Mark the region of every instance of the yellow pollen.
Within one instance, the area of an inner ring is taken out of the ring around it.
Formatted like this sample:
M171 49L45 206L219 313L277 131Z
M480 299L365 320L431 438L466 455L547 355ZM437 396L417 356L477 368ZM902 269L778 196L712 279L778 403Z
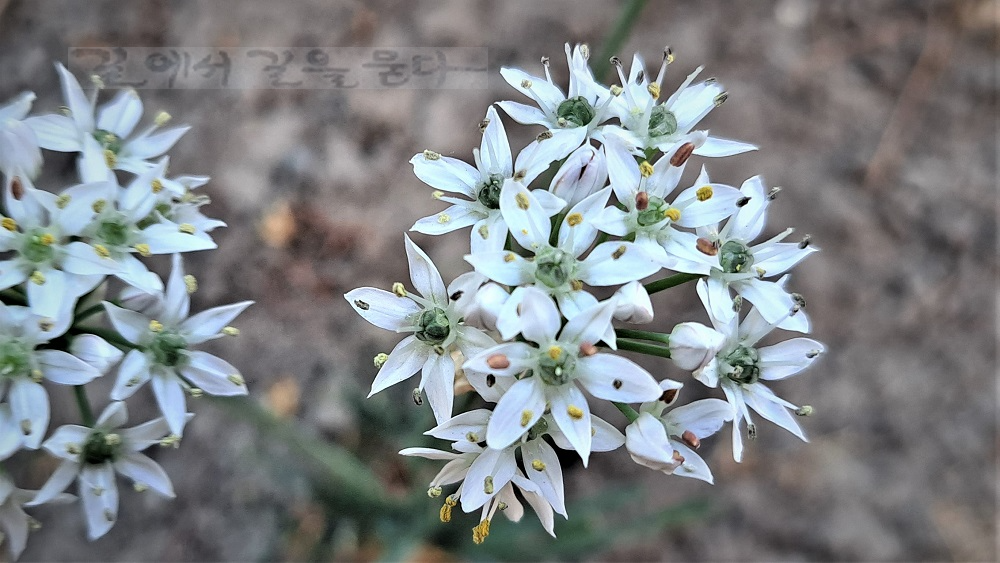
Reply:
M156 320L151 320L149 323L149 330L154 333L162 331L163 327L162 323Z
M45 284L46 280L45 276L39 271L35 270L30 276L30 280L37 285L41 285Z
M494 490L493 476L486 476L484 480L484 485L483 489L485 494L493 494Z
M527 427L533 417L533 411L527 409L522 411L521 415L520 424L523 427Z
M521 233L525 235L529 234L528 233L527 229L521 229Z
M445 500L440 510L439 517L441 522L445 523L450 522L452 513L452 507L456 506L457 502L453 494L445 498Z
M197 291L197 279L192 275L188 274L188 275L183 276L183 279L187 293L192 294Z
M439 153L429 150L424 150L423 155L426 160L434 161L438 160L442 157Z
M647 90L651 96L654 100L658 99L660 95L661 88L659 84L654 82L647 85Z
M571 280L570 285L571 289L574 291L579 291L583 289L583 282L579 280Z
M245 380L243 378L240 374L235 373L227 376L227 380L228 380L233 384L237 386L241 386L241 387L245 384Z
M180 436L174 434L170 434L159 441L159 445L162 447L171 447L178 448L181 440Z
M436 190L431 194L433 199L440 199L444 194L444 192L439 190Z
M103 154L107 168L114 168L117 163L117 158L114 152L106 148L103 153Z
M553 361L558 360L561 356L563 351L561 347L554 345L548 349L548 355Z
M583 220L583 216L579 213L573 213L568 215L566 219L567 224L571 227L574 227L580 224Z
M612 258L616 260L620 259L628 249L625 245L620 245L612 254Z
M185 234L193 235L196 231L195 226L189 223L183 223L178 226L178 231Z
M652 164L647 161L643 161L639 167L641 176L647 178L651 176L654 172L654 168Z
M140 493L144 492L149 489L148 485L143 484L138 482L133 484L133 487L136 492Z
M384 353L379 353L374 357L373 362L375 368L380 369L385 363L388 359L388 355Z
M240 331L238 328L231 326L227 326L222 329L222 334L235 337L240 335Z
M68 205L72 198L68 195L64 194L57 197L55 201L57 208L64 209Z
M82 450L81 451L80 447L76 444L71 443L66 445L66 451L71 455L76 455L80 454Z
M504 257L504 261L508 263L512 262L516 259L516 255L514 253L508 252Z
M141 256L146 257L151 256L151 251L149 245L145 243L139 243L134 246L134 248Z
M711 198L714 193L713 189L710 185L706 185L696 190L696 196L699 201L705 201Z
M437 222L440 224L445 224L451 221L451 216L444 212L442 212L437 215Z
M536 136L536 140L540 142L546 140L550 139L554 136L553 135L552 131L548 130L543 132ZM522 177L523 179L523 174Z
M524 178L526 175L526 171L524 170L518 170L520 171L516 171L512 178L515 182L521 182Z
M578 407L574 405L569 405L567 408L567 414L575 420L579 420L583 418L584 414L582 410Z
M151 189L154 194L160 193L163 189L163 185L161 179L154 179L151 183Z
M528 197L522 192L516 193L515 199L517 206L522 210L526 210L529 208L530 204Z
M544 462L539 459L535 459L530 463L533 469L540 472L545 470L546 466Z
M442 488L438 486L439 487L430 487L427 492L429 498L439 498L442 493Z
M484 240L488 238L489 236L489 230L487 225L483 224L479 228L477 232Z
M204 392L201 388L192 387L188 389L189 394L194 398L198 398L203 396Z
M675 222L679 220L681 216L681 213L679 209L671 207L663 211L663 215L671 220Z
M41 383L44 377L44 375L42 371L38 369L34 369L31 373L31 379L37 383Z
M466 435L466 439L471 443L478 443L480 440L478 435L474 432L469 431Z
M51 245L55 242L55 238L51 233L46 233L40 236L39 241L42 245L47 246Z
M121 444L122 440L120 435L115 433L110 433L105 435L104 440L105 444L109 446L116 446Z
M407 297L407 292L401 282L394 282L391 289L393 294L400 298Z
M610 91L612 95L617 97L618 96L623 92L623 88L619 85L615 85L611 86Z
M479 525L473 528L473 540L475 544L482 544L489 535L490 527L490 520L482 520Z
M533 84L531 80L525 79L521 81L521 87L525 89L529 89L531 88Z
M12 218L8 217L4 217L0 223L5 230L11 231L15 231L17 228L17 222Z
M98 199L93 202L92 208L95 213L101 213L105 207L107 202L103 199Z
M157 127L161 127L171 120L172 116L168 113L164 111L160 111L154 118L154 123Z

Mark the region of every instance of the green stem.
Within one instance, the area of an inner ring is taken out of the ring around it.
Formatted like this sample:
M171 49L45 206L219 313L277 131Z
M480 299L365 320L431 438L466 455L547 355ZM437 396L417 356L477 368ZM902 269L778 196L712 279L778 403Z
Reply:
M687 282L702 278L701 274L678 273L644 285L647 293L651 294L680 285Z
M74 385L74 391L76 400L81 417L84 426L93 427L95 423L95 419L88 399L86 395L85 386L83 385Z
M25 294L14 290L14 288L10 288L2 291L0 291L0 299L7 304L25 304L26 302Z
M610 34L604 42L597 60L592 62L591 66L596 80L601 81L606 77L610 68L610 58L618 53L631 33L633 27L645 5L647 0L629 0L623 7L616 23Z
M616 402L612 402L619 410L623 414L627 417L630 423L636 421L639 415L637 411L630 406L624 403Z
M616 333L617 337L622 338L645 340L658 342L668 346L670 335L662 333L648 331L628 329L616 329Z
M641 353L643 354L667 358L671 357L669 348L663 346L627 340L617 340L617 349Z
M103 303L99 303L90 307L83 311L77 314L74 320L74 325L94 315L104 311Z

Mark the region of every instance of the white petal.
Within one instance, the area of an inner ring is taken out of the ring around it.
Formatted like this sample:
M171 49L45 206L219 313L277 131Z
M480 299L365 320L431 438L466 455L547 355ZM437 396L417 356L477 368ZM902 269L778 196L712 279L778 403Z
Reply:
M581 281L593 286L604 286L622 284L644 278L659 271L660 267L642 248L630 242L616 241L608 241L597 246L581 264L583 273L580 277Z
M190 312L190 299L184 279L184 271L182 259L180 254L173 254L171 273L166 286L163 303L162 322L167 325L174 326L186 319Z
M559 459L554 449L543 440L537 439L526 442L521 448L526 474L529 479L539 487L541 493L557 513L566 516L563 476Z
M186 401L182 386L174 376L162 376L158 375L152 378L152 385L157 404L166 421L172 433L181 437L186 420Z
M191 351L189 355L189 363L180 370L182 375L196 387L211 395L224 396L246 395L248 391L244 381L238 369L227 362L211 354L201 351Z
M796 338L758 349L760 356L761 379L768 380L776 380L783 379L796 374L809 367L815 359L825 351L825 346L820 342L806 338Z
M27 284L27 290L28 300L33 312L41 317L58 318L60 311L67 309L66 300L75 301L75 297L68 292L66 274L58 269L47 268L42 273L44 277L44 281L41 285L33 282Z
M143 105L137 93L131 89L120 90L117 95L98 112L97 127L115 134L122 140L131 134L142 115Z
M369 397L386 388L407 379L417 372L426 361L430 351L428 346L411 335L399 342L389 355L387 360L380 369L374 380Z
M25 378L16 378L11 384L8 396L14 419L22 431L24 446L29 449L37 449L41 443L47 429L49 421L50 407L47 392L43 386Z
M409 237L404 235L411 281L417 292L425 298L443 305L448 303L448 297L446 287L438 270L426 253L411 241Z
M449 419L453 413L454 393L455 365L449 353L441 354L430 352L423 366L421 382L421 387L425 390L436 421L440 423Z
M512 342L501 344L483 351L469 359L462 366L464 370L487 374L492 374L503 377L510 377L520 373L534 365L533 356L536 349L523 342ZM504 356L510 364L503 368L498 367L494 368L489 365L488 360L494 356Z
M129 397L150 379L150 360L142 351L135 349L126 354L119 368L115 384L110 394L111 400L120 401Z
M774 401L778 398L761 384L747 386L745 396L747 405L766 419L780 426L798 437L804 441L808 441L801 428L786 406Z
M515 475L512 480L521 488L523 497L532 506L545 530L553 537L555 537L554 528L554 513L550 504L537 492L533 490L536 486L525 478L519 475Z
M463 194L473 199L477 197L476 188L481 179L478 170L463 161L449 157L427 158L427 153L420 153L411 158L410 162L413 166L415 175L422 181L435 189Z
M127 420L128 414L127 407L125 403L121 401L113 401L104 409L95 422L95 427L106 429L114 429L123 426Z
M551 229L551 223L541 204L532 192L519 183L507 180L502 187L500 197L500 211L511 233L521 246L533 252L542 247L547 246Z
M137 159L144 160L162 155L172 147L190 128L189 126L183 126L163 130L157 133L143 137L137 138L129 142L123 147L122 158L131 157Z
M458 205L453 205L443 211L419 220L412 226L410 230L430 235L440 235L473 225L482 219L482 213L472 210L470 206Z
M61 87L66 105L70 111L70 117L75 121L78 131L89 133L94 131L94 121L93 108L76 79L62 64L57 63L56 68L60 78Z
M740 189L744 196L749 197L750 201L739 210L730 220L731 224L727 223L726 227L729 237L748 242L754 240L763 229L766 221L766 210L768 202L762 177L754 176L744 182Z
M804 248L799 248L799 243L773 243L759 250L753 249L755 261L754 267L763 269L766 276L779 275L790 269L806 258L810 254L819 250L819 249L811 245Z
M56 429L52 434L44 443L42 447L52 455L61 459L76 463L81 455L70 453L70 449L74 448L78 451L82 450L92 429L76 425L65 425Z
M51 349L37 351L36 356L41 366L45 378L55 383L66 385L82 385L88 383L101 375L100 371L82 360L64 351Z
M548 120L544 113L539 109L522 103L510 101L500 101L496 104L508 114L516 122L527 125L543 125L547 124Z
M482 506L508 483L516 471L513 449L503 449L497 450L486 448L470 466L463 485L461 500L462 511L469 512Z
M694 150L694 154L706 157L721 157L730 156L747 152L757 150L757 146L748 143L717 137L709 136L703 144Z
M626 427L625 434L626 438L625 445L632 459L638 464L668 474L672 473L676 465L676 461L673 457L674 450L668 439L665 429L658 419L648 413L642 412L637 419Z
M49 114L41 116L30 117L23 121L35 132L39 147L59 152L79 152L82 148L79 138L79 133L75 123L71 117L55 114Z
M534 267L523 258L514 252L504 251L484 251L464 256L464 259L472 265L476 271L493 280L506 285L515 286L521 285L532 281Z
M616 450L623 445L625 441L625 437L619 430L609 423L596 416L592 415L591 419L593 427L593 435L591 447L591 452L604 452Z
M110 462L105 462L102 466L84 465L81 469L78 482L79 492L87 520L88 539L92 541L104 535L109 531L116 521L118 508L118 493L114 476L114 471Z
M133 452L124 456L114 463L115 470L134 481L137 485L145 485L157 492L169 498L174 498L175 494L169 477L162 467L148 457L139 453Z
M604 338L611 321L615 308L615 300L606 300L606 301L595 304L576 314L572 315L570 319L559 335L560 341L582 344L595 344ZM615 344L611 341L610 346Z
M587 196L571 208L561 224L558 237L558 247L568 251L574 256L579 256L593 244L597 234L597 230L592 221L605 207L611 194L611 188L609 187Z
M662 395L662 391L653 376L629 359L607 353L599 353L591 356L579 358L576 370L578 380L588 392L596 397L608 400L629 403L652 401Z
M406 456L414 456L434 460L453 460L461 455L451 452L447 452L430 448L416 447L411 448L406 448L397 452L401 455Z
M77 476L80 466L76 463L72 461L63 461L57 468L38 492L32 501L26 504L26 506L36 506L47 502L58 497Z
M477 409L459 414L424 433L443 440L454 441L471 440L470 433L479 439L474 442L479 442L485 439L487 425L492 412L486 409Z
M676 440L670 440L671 447L684 458L684 462L673 472L674 475L693 478L701 480L714 485L714 478L709 467L702 457L686 445Z
M585 467L587 466L591 449L592 436L591 413L585 396L574 384L570 383L552 390L547 394L551 404L551 414L557 425L575 450L579 453Z
M742 297L753 304L764 319L771 323L777 322L787 316L795 304L790 294L777 283L753 278L747 280L734 282L732 286Z
M149 327L150 323L150 319L140 313L121 308L109 302L103 302L104 307L108 315L109 320L114 328L124 339L134 344L139 344L148 338L150 331Z
M221 335L223 329L227 326L241 313L254 302L252 301L243 301L228 305L216 307L199 313L186 319L178 328L188 344L197 344Z
M521 332L527 340L541 344L554 340L561 326L561 317L551 297L543 291L533 287L526 287L523 292L521 303Z
M487 443L491 448L498 449L506 448L527 432L541 417L545 409L545 396L542 389L543 384L537 376L516 381L511 387L501 398L495 408L487 428Z
M70 347L70 352L75 356L93 367L102 375L123 358L123 352L100 337L92 334L81 334L73 337Z
M504 126L495 108L491 105L487 110L485 118L487 125L483 133L483 139L480 146L480 157L487 173L494 174L501 174L508 177L513 173L512 153Z
M398 332L412 325L412 317L423 309L412 300L381 289L367 287L352 290L344 296L358 314L377 327Z
M733 420L735 413L732 406L728 402L717 399L702 399L673 409L668 412L664 419L673 434L680 438L686 430L692 432L700 439L713 435L722 427L725 422Z

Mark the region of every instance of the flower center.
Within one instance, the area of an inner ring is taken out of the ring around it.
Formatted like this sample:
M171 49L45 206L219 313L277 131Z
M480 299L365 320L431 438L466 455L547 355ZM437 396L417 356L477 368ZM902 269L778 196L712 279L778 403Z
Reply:
M643 210L638 213L637 220L638 225L645 227L651 226L662 221L665 217L664 211L666 210L665 201L657 196L648 196L648 206Z
M32 350L23 342L17 338L13 338L0 343L0 376L14 378L12 377L26 376L31 374L32 362Z
M448 337L451 331L450 321L445 311L439 307L434 309L424 310L420 315L418 322L419 329L415 333L416 338L429 344L436 345L442 344Z
M753 254L745 244L737 241L728 241L719 248L719 261L722 268L726 273L739 273L750 267L754 262Z
M735 369L727 376L732 380L738 383L745 384L752 384L758 382L760 375L760 369L757 365L760 357L758 351L751 347L739 346L726 356L725 362Z
M53 245L55 238L49 233L39 230L32 232L29 236L25 237L24 244L21 250L21 255L27 260L36 264L48 262L52 260L54 253Z
M121 451L121 438L118 434L99 431L94 431L89 435L86 443L83 448L82 457L85 463L89 464L98 465L102 464L108 461L115 461Z
M676 117L672 112L662 105L657 105L652 108L648 124L648 129L650 137L656 137L674 134L677 130L677 121Z
M505 177L499 174L491 174L486 182L480 187L477 200L489 209L499 209L499 200L502 187Z
M569 280L571 271L571 264L568 263L572 258L562 251L556 250L552 252L544 254L536 259L537 265L535 275L536 279L545 285L551 288L557 288L561 287Z
M547 351L540 359L538 365L538 371L542 381L549 385L561 385L570 381L575 367L576 359L576 355L565 353L560 347L554 346Z
M557 108L557 117L559 121L575 127L584 126L588 124L594 119L595 113L593 106L582 96L578 96L564 101Z
M172 367L176 366L184 360L185 356L184 352L187 348L186 340L177 331L169 329L164 329L155 333L155 337L149 347L156 363L163 366Z
M116 155L122 150L122 141L117 135L109 131L102 129L98 129L94 131L93 136L104 149L110 151Z
M127 245L130 234L130 228L123 215L117 213L103 219L99 222L95 237L107 246L114 247L121 247Z

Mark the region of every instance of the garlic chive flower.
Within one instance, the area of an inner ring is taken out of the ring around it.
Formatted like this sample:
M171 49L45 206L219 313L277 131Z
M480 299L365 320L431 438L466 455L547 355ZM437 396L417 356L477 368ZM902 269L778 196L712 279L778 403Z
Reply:
M799 337L757 349L756 344L774 329L782 326L782 318L775 322L768 322L756 307L751 309L741 323L737 316L722 319L714 314L713 296L705 280L698 280L697 292L711 319L714 329L726 337L725 343L705 366L694 372L694 377L709 387L721 387L735 412L733 427L733 440L734 460L742 461L743 443L740 428L742 422L746 422L749 435L753 437L757 431L750 415L749 408L805 441L805 435L789 411L799 411L799 407L777 396L763 382L783 379L797 374L809 367L818 356L825 352L824 344L809 338ZM794 316L795 309L785 314Z
M239 370L224 360L206 352L192 349L195 345L224 336L223 330L253 301L244 301L214 308L189 316L190 300L180 255L174 255L173 268L164 293L155 295L155 301L142 312L125 309L108 302L103 303L111 323L124 339L135 346L122 360L111 396L116 401L127 399L147 382L151 381L156 400L172 434L182 436L186 410L185 391L197 393L196 389L211 395L227 396L247 394L247 387Z
M551 412L554 423L581 457L586 466L592 447L592 426L590 409L581 387L599 399L629 403L653 400L662 394L656 382L648 372L629 360L612 354L598 353L594 345L606 337L615 306L614 300L602 302L580 312L561 327L561 317L552 300L546 293L534 288L525 288L521 305L521 334L527 342L509 342L498 345L470 358L463 366L464 370L517 379L499 400L486 432L487 446L497 449L505 448L529 432L546 412Z
M426 392L436 420L443 422L451 417L454 399L455 364L450 353L456 349L468 357L496 343L482 331L462 323L462 313L450 297L440 274L430 258L408 237L404 237L411 281L416 294L406 290L400 282L394 285L392 292L370 287L356 289L345 294L345 298L359 315L375 326L388 330L412 333L397 344L379 370L372 385L370 396L410 377L418 371L423 371L418 389Z
M0 172L4 177L4 188L9 189L16 178L23 183L29 182L36 177L43 163L35 132L23 121L36 97L32 92L23 92L4 105L0 105Z
M106 534L117 520L119 499L115 473L120 473L133 481L138 489L148 488L165 497L171 498L175 496L169 477L157 463L140 452L153 445L163 443L172 431L165 419L159 418L131 428L120 428L127 422L127 410L124 402L114 401L104 410L92 428L75 425L65 425L57 429L43 445L44 449L63 461L28 506L35 506L55 499L75 479L78 483L78 490L87 523L88 537L92 541Z

